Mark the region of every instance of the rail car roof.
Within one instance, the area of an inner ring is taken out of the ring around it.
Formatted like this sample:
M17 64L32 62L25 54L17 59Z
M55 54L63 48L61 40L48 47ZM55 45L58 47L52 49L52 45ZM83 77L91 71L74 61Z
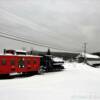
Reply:
M0 56L16 56L29 57L41 57L43 56L35 55L19 55L7 54L0 54Z

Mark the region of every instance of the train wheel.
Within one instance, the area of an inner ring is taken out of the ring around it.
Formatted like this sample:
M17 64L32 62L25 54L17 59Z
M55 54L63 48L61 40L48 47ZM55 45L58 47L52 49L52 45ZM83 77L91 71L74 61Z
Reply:
M32 71L28 72L24 72L21 74L27 76L34 75L34 72Z
M40 66L40 69L38 70L38 74L43 74L44 73L43 66Z
M34 75L34 73L35 72L32 71L28 72L28 75Z

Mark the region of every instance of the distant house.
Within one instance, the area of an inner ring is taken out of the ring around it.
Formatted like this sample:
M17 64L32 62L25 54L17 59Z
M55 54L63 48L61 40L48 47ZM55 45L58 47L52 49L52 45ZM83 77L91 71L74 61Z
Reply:
M78 62L82 63L81 62L94 61L100 60L100 57L99 56L87 53L82 53L84 52L80 53L76 58L78 61Z

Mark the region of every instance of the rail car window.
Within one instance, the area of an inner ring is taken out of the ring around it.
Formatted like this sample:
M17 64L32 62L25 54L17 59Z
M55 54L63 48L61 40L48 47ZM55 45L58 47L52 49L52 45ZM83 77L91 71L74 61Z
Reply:
M11 65L15 65L15 60L11 60L10 63Z
M34 59L33 64L36 64L38 62L35 60Z
M6 59L2 59L1 63L3 64L1 65L6 65Z

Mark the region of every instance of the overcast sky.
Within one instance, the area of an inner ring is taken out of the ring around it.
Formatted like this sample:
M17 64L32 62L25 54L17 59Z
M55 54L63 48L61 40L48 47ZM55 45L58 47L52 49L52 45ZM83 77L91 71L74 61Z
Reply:
M59 48L66 49L66 51L75 52L81 52L82 50L82 44L87 41L87 48L88 52L100 51L100 24L100 0L0 0L0 32L6 32L10 34L16 35L21 37L25 37L27 39L40 43L54 47ZM16 48L16 49L24 47L29 48L33 48L37 49L38 47L23 43L14 41L0 37L0 49L7 48Z

